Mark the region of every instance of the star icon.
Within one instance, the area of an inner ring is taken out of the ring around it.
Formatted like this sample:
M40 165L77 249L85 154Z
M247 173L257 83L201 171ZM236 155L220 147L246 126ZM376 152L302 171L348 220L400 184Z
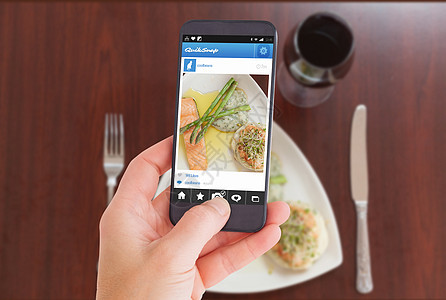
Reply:
M205 195L200 192L201 193L197 194L197 200L201 200L202 201L204 196Z

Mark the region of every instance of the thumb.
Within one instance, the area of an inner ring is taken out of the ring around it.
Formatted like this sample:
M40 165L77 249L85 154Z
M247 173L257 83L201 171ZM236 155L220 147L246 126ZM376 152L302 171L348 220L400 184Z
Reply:
M188 210L170 232L165 237L169 242L170 246L174 249L181 249L181 253L186 255L182 258L187 260L187 263L194 263L205 245L213 236L219 232L226 223L230 214L230 205L225 199L217 197L211 200L207 201L200 205L195 206Z

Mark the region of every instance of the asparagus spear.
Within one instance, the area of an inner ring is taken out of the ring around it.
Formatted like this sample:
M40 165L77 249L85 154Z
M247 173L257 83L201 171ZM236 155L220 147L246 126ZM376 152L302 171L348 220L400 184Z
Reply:
M199 121L193 131L190 138L190 143L192 144L197 134L200 127L204 121L217 104L228 89L232 84L235 80L232 76L211 104L204 114L199 120Z
M248 105L243 105L224 111L223 111L215 118L218 119L222 117L234 114L241 111L247 111L251 110L250 106ZM196 120L184 126L180 129L180 134L182 134L189 129L196 125L199 121L199 119ZM210 115L212 116L208 116L204 122L207 122L211 120L211 118L215 115Z
M215 120L217 115L221 112L223 108L226 104L233 93L238 84L238 82L234 81L231 85L227 92L225 96L217 108L215 112L210 121L209 120L206 124L198 134L196 138L195 143L196 144L203 138L205 133L207 130Z
M248 105L244 105L220 112L220 114L215 118L217 119L226 116L234 114L241 111L247 111L251 110L250 106ZM210 120L213 115L214 117L214 114L210 116L209 115L207 120Z
M272 177L270 177L270 183L273 184L283 184L287 182L287 180L285 176L281 174L281 175L276 176Z

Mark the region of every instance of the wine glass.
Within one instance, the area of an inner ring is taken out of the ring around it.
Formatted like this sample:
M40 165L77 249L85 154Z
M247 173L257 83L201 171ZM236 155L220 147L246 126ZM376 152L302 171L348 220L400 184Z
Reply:
M335 83L344 77L348 72L353 62L354 52L354 40L352 30L348 23L339 16L329 12L318 12L309 16L294 28L286 40L284 51L284 63L280 64L277 83L280 91L286 100L299 107L313 107L327 100L333 91Z

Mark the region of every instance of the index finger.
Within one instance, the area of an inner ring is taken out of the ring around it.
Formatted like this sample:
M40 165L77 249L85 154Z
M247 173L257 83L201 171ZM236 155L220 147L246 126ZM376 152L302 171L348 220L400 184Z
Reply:
M159 177L171 168L172 156L172 149L173 137L170 136L147 149L134 158L129 164L122 178L116 193L120 195L120 198L127 199L137 198L144 195L147 200L151 200L155 194L159 179Z

